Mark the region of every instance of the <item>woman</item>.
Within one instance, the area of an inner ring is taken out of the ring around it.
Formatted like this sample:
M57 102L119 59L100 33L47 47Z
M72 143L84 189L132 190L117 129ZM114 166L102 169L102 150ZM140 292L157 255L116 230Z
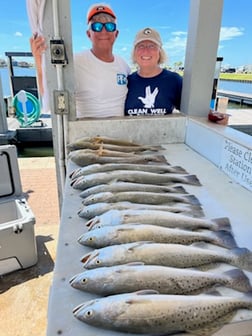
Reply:
M158 32L151 28L145 28L137 33L134 43L134 48L132 54L132 59L134 64L137 64L138 70L128 76L128 92L125 104L125 116L148 115L164 115L171 114L175 108L178 109L180 108L182 85L182 77L178 74L163 68L161 66L166 60L166 54L162 47L162 42Z

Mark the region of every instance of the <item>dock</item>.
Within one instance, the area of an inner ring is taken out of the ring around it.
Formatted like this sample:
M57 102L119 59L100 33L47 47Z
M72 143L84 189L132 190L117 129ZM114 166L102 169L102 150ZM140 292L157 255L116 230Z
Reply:
M252 94L247 93L243 93L230 91L222 90L218 90L217 95L217 97L226 97L228 98L230 102L236 102L240 103L240 105L246 104L247 105L252 105Z
M8 130L12 133L12 139L9 141L17 144L17 145L21 144L22 145L31 145L29 144L37 145L35 144L42 145L53 145L52 128L52 124L51 115L47 114L41 114L41 117L35 122L31 125L27 127L21 127L18 121L15 117L7 117Z

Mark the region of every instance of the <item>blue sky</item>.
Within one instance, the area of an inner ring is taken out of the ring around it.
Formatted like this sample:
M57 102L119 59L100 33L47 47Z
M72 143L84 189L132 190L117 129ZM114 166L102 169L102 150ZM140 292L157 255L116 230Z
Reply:
M136 32L146 26L150 26L156 29L160 32L166 52L171 66L176 62L184 62L189 16L190 0L159 0L155 1L151 0L107 0L106 2L110 4L117 14L118 20L119 37L116 42L114 51L122 56L130 63L131 48ZM235 67L252 64L252 25L251 21L252 5L251 0L240 0L239 2L231 0L224 0L218 56L224 56L223 65ZM26 10L26 0L1 1L0 30L0 58L5 58L5 51L30 51L29 40L31 31ZM73 44L74 52L91 47L85 33L86 29L86 12L90 5L99 1L83 0L71 0ZM6 14L11 12L11 16Z

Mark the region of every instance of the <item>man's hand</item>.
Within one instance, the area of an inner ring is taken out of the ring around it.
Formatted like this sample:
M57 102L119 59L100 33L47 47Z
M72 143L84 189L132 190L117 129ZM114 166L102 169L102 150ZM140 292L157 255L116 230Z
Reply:
M31 51L33 55L35 62L37 73L38 85L40 94L43 95L44 91L43 84L42 65L42 55L45 51L47 48L45 40L43 36L39 36L36 34L34 34L34 36L30 38L30 43Z

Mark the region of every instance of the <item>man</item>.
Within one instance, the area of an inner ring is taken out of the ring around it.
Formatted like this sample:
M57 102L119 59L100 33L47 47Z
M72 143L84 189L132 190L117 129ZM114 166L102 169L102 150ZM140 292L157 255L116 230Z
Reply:
M111 7L104 3L92 5L88 11L87 18L88 29L86 33L92 44L91 49L79 53L74 56L75 82L76 113L78 118L96 118L124 116L124 105L127 92L127 77L131 69L122 58L113 54L113 45L119 33L116 26L116 16ZM43 88L41 68L41 54L46 48L44 37L39 36L30 40L32 52L35 58L37 68L39 85L41 94L43 94Z

